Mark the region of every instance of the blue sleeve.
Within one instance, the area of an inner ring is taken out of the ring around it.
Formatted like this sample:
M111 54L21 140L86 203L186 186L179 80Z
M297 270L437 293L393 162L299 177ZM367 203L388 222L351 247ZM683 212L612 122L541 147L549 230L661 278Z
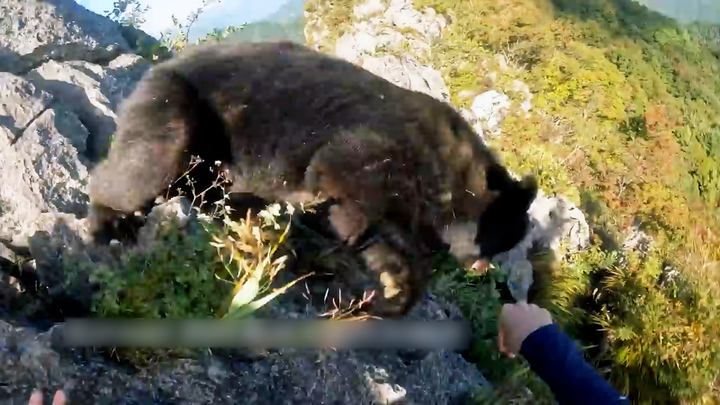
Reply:
M569 337L560 331L556 324L552 324L541 328L532 333L523 341L520 354L526 359L535 373L547 383L559 404L581 404L585 405L600 404L628 404L628 400L622 396L584 360L581 354Z

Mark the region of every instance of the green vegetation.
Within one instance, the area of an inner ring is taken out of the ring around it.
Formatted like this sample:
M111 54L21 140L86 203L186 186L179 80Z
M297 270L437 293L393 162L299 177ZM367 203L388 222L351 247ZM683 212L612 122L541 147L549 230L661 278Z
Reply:
M139 0L118 0L113 2L113 9L106 12L105 16L116 22L117 22L123 26L139 27L146 22L145 15L149 10L149 6L143 7Z
M457 96L463 89L477 92L495 88L511 93L512 78L524 81L535 95L533 115L513 115L503 123L503 135L490 141L516 171L534 171L546 192L568 194L588 215L597 238L590 249L567 257L549 275L535 301L550 308L560 323L587 347L589 358L622 390L638 402L695 401L719 396L717 388L720 366L720 240L718 208L720 204L720 66L715 27L701 26L686 28L630 0L415 0L415 7L431 6L454 17L429 62L442 70L457 104L467 107L468 101ZM655 239L651 251L644 253L626 253L619 247L630 224L641 223L641 228ZM502 388L512 384L523 366L497 376L498 360L492 358L492 346L478 365ZM485 310L487 317L473 324L493 324L493 314ZM455 286L477 285L465 280Z
M324 36L326 43L318 44L321 50L329 52L333 52L335 42L346 32L344 31L353 21L354 17L353 10L355 6L360 1L356 0L338 0L334 1L314 0L307 0L305 6L305 11L312 15L321 17L320 26L316 27L309 27L327 33ZM311 43L309 45L317 45Z
M585 348L588 360L635 402L695 403L720 398L720 82L720 28L708 24L684 27L629 0L415 0L415 7L430 6L453 17L441 41L433 46L431 64L442 70L456 104L467 108L470 100L459 96L465 89L474 93L497 88L513 96L512 83L515 78L527 83L534 95L532 115L513 114L503 122L502 135L489 141L516 172L534 172L546 193L562 193L581 206L596 234L589 249L564 256L556 263L540 255L534 258L536 278L534 301L550 309L558 322ZM120 273L98 270L95 280L105 284L95 306L102 315L153 316L217 316L227 312L232 299L245 310L272 298L265 276L254 278L252 269L281 264L265 251L241 274L226 271L235 256L212 250L227 245L207 234L188 238L170 234L150 255L128 260ZM496 349L496 323L499 307L510 298L502 294L502 271L471 275L448 259L438 261L434 291L458 305L473 325L476 339L467 355L494 384L494 388L478 394L480 402L549 403L553 397L521 361L504 358ZM309 1L306 10L322 15L322 28L328 29L330 42L338 38L351 20L356 0L330 1ZM648 251L625 251L621 246L629 227L637 223L654 240ZM179 41L169 41L172 50L186 46L189 25L178 25ZM197 304L201 296L179 296L201 281L200 295L213 298ZM210 232L226 242L229 228ZM154 303L146 309L133 302ZM152 277L150 269L164 269ZM146 287L147 277L157 288ZM193 271L181 271L188 262Z
M289 205L285 210L276 204L268 207L256 217L233 221L226 215L218 215L223 225L210 218L202 219L191 227L181 228L175 217L161 224L157 230L157 237L150 246L142 246L126 253L116 262L104 262L98 266L76 260L66 260L65 267L66 288L72 290L88 283L94 292L91 298L92 313L101 318L152 319L191 319L214 318L244 319L285 292L300 279L279 287L272 284L278 273L283 270L287 258L283 244L288 233L294 209ZM139 366L170 355L190 355L191 351L174 349L118 349L113 352L119 358Z

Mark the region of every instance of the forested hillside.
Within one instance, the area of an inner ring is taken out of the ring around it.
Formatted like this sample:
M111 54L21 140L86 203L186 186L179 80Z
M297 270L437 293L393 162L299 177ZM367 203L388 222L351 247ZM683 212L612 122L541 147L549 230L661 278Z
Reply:
M503 121L500 135L486 138L516 173L534 172L545 193L566 196L581 207L593 229L594 242L585 249L554 258L540 251L535 259L536 281L533 301L551 310L556 320L586 349L587 360L637 403L693 403L720 398L720 28L706 23L684 26L631 0L414 0L414 8L431 7L447 16L449 23L430 51L414 57L441 70L456 105L467 108L476 94L495 89L521 100L523 95L514 88L517 79L527 84L533 96L531 113L515 112ZM437 273L453 274L444 289L473 325L475 340L467 356L497 388L493 402L536 403L551 399L548 392L520 361L507 360L496 350L497 311L502 302L494 274L470 274L442 268ZM355 0L317 1L308 4L307 12L323 13L324 30L336 40L354 17ZM247 28L243 35L263 40ZM409 27L402 34L414 35Z
M720 65L716 26L685 27L630 0L415 0L415 7L431 6L453 20L434 49L430 62L443 71L455 103L466 108L472 99L465 96L496 88L512 95L512 81L517 78L528 84L535 95L533 115L518 114L505 120L500 137L489 138L516 172L535 172L546 192L567 195L582 207L592 223L595 239L592 248L570 255L550 273L537 300L550 308L564 328L589 347L588 356L615 384L636 401L698 400L718 396L720 361L720 237L718 212L720 205ZM632 232L643 232L651 242L645 249L630 249L622 246Z

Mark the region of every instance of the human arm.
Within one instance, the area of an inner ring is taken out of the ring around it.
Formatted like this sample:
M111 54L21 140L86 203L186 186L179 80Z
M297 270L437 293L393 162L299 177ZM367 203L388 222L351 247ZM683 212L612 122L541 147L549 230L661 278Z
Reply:
M569 337L560 331L557 325L553 324L549 312L534 305L521 302L514 305L505 305L501 316L499 340L501 350L512 357L517 353L521 354L527 361L532 369L550 388L559 404L572 404L581 403L585 405L602 404L628 403L627 399L623 397L583 359L582 355Z

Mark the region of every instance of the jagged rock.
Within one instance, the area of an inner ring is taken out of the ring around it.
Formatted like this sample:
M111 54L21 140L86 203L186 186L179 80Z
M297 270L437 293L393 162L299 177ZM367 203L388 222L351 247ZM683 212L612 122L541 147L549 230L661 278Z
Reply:
M353 13L363 19L354 23L335 43L335 55L354 63L402 87L425 93L443 101L449 102L449 90L440 73L431 67L423 66L418 60L402 48L406 46L412 54L419 55L427 54L433 41L441 35L442 30L447 24L445 18L429 8L422 13L412 8L412 2L407 0L393 0L388 7L378 0L371 0L356 6ZM323 42L324 38L313 38L313 42ZM413 31L413 35L405 35L401 31Z
M140 56L132 54L122 54L111 61L107 66L105 80L101 83L111 102L111 106L113 110L117 110L120 102L129 96L134 89L137 83L148 70L152 67L152 63Z
M371 17L381 13L385 11L387 7L383 2L383 0L369 0L364 3L358 5L354 8L353 12L354 16L358 19L363 19Z
M86 166L82 162L80 156L85 149L88 132L77 117L59 104L55 103L54 108L45 111L27 128L14 146L24 163L25 170L24 177L32 189L42 197L46 207L56 211L82 214L86 212L88 200L86 192L88 173Z
M359 32L354 34L347 33L338 39L335 54L339 57L352 62L355 62L359 60L363 54L374 54L379 45L377 37L367 32Z
M21 245L26 244L26 238L37 230L33 223L40 213L49 211L83 213L86 209L87 201L85 190L88 172L80 156L85 149L88 133L77 117L58 102L51 102L52 97L23 79L4 73L0 77L0 87L21 89L8 98L10 105L4 109L17 119L8 118L0 127L0 163L3 169L0 173L0 238L13 241Z
M30 69L47 60L83 60L93 62L109 61L119 54L130 50L117 25L108 19L91 12L71 0L47 0L43 1L11 0L1 0L0 5L0 13L3 17L0 26L3 34L0 38L0 47L3 51L0 60L0 71L19 73Z
M115 121L117 117L115 112L121 100L130 94L136 83L150 64L137 56L124 55L112 60L107 68L84 61L61 62L49 61L28 73L27 78L32 80L45 90L72 108L91 134L88 156L95 159L105 155L109 148L110 137L115 133L116 127Z
M441 352L431 354L422 360L406 364L395 356L371 351L283 350L273 353L260 363L239 362L208 355L198 360L187 359L176 364L164 363L151 365L141 370L130 370L95 353L61 347L64 325L59 325L44 334L25 328L18 328L0 320L0 378L8 384L0 385L0 395L14 403L26 403L32 390L39 386L52 391L63 388L73 403L107 403L127 404L152 402L161 404L176 403L229 403L234 402L279 404L316 403L383 404L396 397L409 404L448 404L476 386L481 378L476 368L466 363L459 355Z
M532 106L531 102L533 97L529 87L526 83L518 80L513 80L512 85L512 92L518 93L522 95L523 99L522 103L520 104L520 108L527 113L531 110Z
M530 235L534 241L539 242L542 247L546 247L558 251L562 241L566 242L565 248L567 252L575 252L589 245L590 231L583 212L574 204L564 197L547 197L540 195L530 207L529 212L533 225Z
M472 104L471 109L475 116L484 123L486 128L493 134L498 134L505 114L511 106L510 99L505 95L495 90L490 90L479 95L475 98Z
M640 229L640 223L636 223L626 231L626 237L623 243L623 249L636 251L644 254L650 251L654 241L652 237Z
M572 253L587 247L590 240L590 230L582 211L564 197L546 197L540 193L531 206L528 212L531 220L531 229L523 240L510 251L498 255L493 259L509 267L514 263L526 259L529 251L533 248L550 249L554 251L559 258L564 253ZM561 252L561 247L565 248Z
M23 178L24 167L22 158L10 143L10 138L12 134L7 128L0 126L0 167L3 167L0 171L0 238L7 240L13 240L16 235L23 233L29 220L38 216L44 204L41 196L32 190Z
M433 8L426 8L423 13L414 8L411 0L392 0L389 7L385 13L385 18L394 25L402 29L413 29L430 39L435 39L439 37L447 24L446 18L438 15Z
M398 57L389 55L380 58L372 57L367 57L363 59L362 64L363 68L382 77L399 86L412 90L424 93L443 101L449 101L449 91L440 73L432 68L421 65L414 57Z
M0 72L0 126L7 128L10 132L6 133L13 139L22 133L27 126L41 113L49 106L53 99L52 95L42 90L32 83L22 78L9 73Z

